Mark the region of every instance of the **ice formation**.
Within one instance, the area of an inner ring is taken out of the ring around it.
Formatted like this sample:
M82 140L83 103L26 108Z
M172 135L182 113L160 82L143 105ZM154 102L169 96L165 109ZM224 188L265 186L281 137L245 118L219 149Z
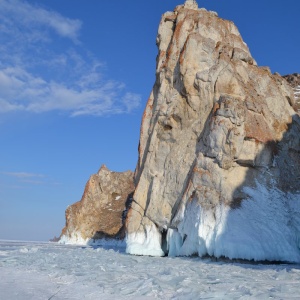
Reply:
M206 254L217 257L224 256L231 259L236 258L259 261L267 260L274 261L283 261L300 262L299 244L300 240L300 234L299 230L300 220L299 194L286 194L276 188L269 190L264 186L258 183L255 188L246 187L245 192L247 195L247 199L241 203L241 208L232 210L223 205L218 205L215 210L205 210L194 201L190 202L186 207L183 219L178 226L178 230L168 229L168 245L169 255L174 256L189 256L195 254L202 256Z

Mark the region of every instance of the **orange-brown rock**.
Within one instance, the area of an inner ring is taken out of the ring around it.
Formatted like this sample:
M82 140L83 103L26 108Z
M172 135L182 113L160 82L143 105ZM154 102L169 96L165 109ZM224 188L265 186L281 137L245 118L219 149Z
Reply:
M133 173L130 171L120 173L118 172L112 172L103 165L100 169L97 174L91 176L86 185L81 201L75 203L67 208L66 213L66 225L62 232L60 239L61 243L85 244L90 241L105 238L109 238L124 239L125 233L124 222L134 189L133 178Z

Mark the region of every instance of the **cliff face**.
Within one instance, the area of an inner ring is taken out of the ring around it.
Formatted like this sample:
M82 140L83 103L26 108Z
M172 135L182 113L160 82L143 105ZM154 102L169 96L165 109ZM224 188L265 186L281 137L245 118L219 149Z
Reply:
M66 213L66 225L62 232L60 239L60 243L85 244L94 239L109 238L123 239L125 235L124 221L126 216L126 210L130 205L132 194L134 190L133 177L133 173L129 171L121 173L109 171L105 166L102 166L97 174L91 176L86 185L81 201L75 203L67 208Z
M127 253L142 255L209 255L258 260L300 261L299 243L300 233L300 186L299 181L300 121L294 110L295 100L292 89L283 77L271 74L268 68L257 66L234 23L218 18L216 13L199 9L194 1L187 1L185 5L178 6L174 12L168 12L162 16L157 37L159 52L157 59L156 81L146 107L142 122L139 150L139 158L135 175L136 188L127 221Z

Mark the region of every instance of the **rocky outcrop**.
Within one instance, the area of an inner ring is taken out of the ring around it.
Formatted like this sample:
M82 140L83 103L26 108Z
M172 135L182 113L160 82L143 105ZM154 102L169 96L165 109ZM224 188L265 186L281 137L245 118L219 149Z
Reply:
M108 238L123 239L125 236L125 230L124 223L128 209L130 205L134 189L133 178L133 173L129 171L121 173L116 172L112 172L103 165L100 169L97 174L91 176L86 185L81 201L75 203L67 208L66 213L66 225L62 232L60 239L60 243L81 244L86 244L91 241L103 238Z
M156 81L144 112L141 129L138 163L135 174L136 188L127 221L127 253L141 255L208 255L259 260L300 261L299 243L300 239L300 160L300 125L299 118L294 109L295 101L293 91L287 82L279 75L272 75L268 67L258 67L235 25L229 21L219 18L215 12L198 9L196 2L189 0L171 12L164 13L160 23L157 39L159 51L157 59Z
M284 75L283 78L285 78L292 87L293 88L298 88L300 85L300 74L298 73L292 73L294 74Z
M299 113L300 109L300 75L299 73L296 73L292 74L283 76L291 86L293 88L295 97L296 105L296 109Z

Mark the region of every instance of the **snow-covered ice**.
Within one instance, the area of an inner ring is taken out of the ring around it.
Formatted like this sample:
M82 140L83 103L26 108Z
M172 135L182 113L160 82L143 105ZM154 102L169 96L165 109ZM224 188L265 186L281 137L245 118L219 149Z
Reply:
M299 299L300 291L300 265L291 264L273 265L260 265L213 261L209 259L191 258L183 258L132 256L125 254L125 247L102 247L61 245L53 243L40 243L0 241L0 299L14 300L73 299L196 299Z

